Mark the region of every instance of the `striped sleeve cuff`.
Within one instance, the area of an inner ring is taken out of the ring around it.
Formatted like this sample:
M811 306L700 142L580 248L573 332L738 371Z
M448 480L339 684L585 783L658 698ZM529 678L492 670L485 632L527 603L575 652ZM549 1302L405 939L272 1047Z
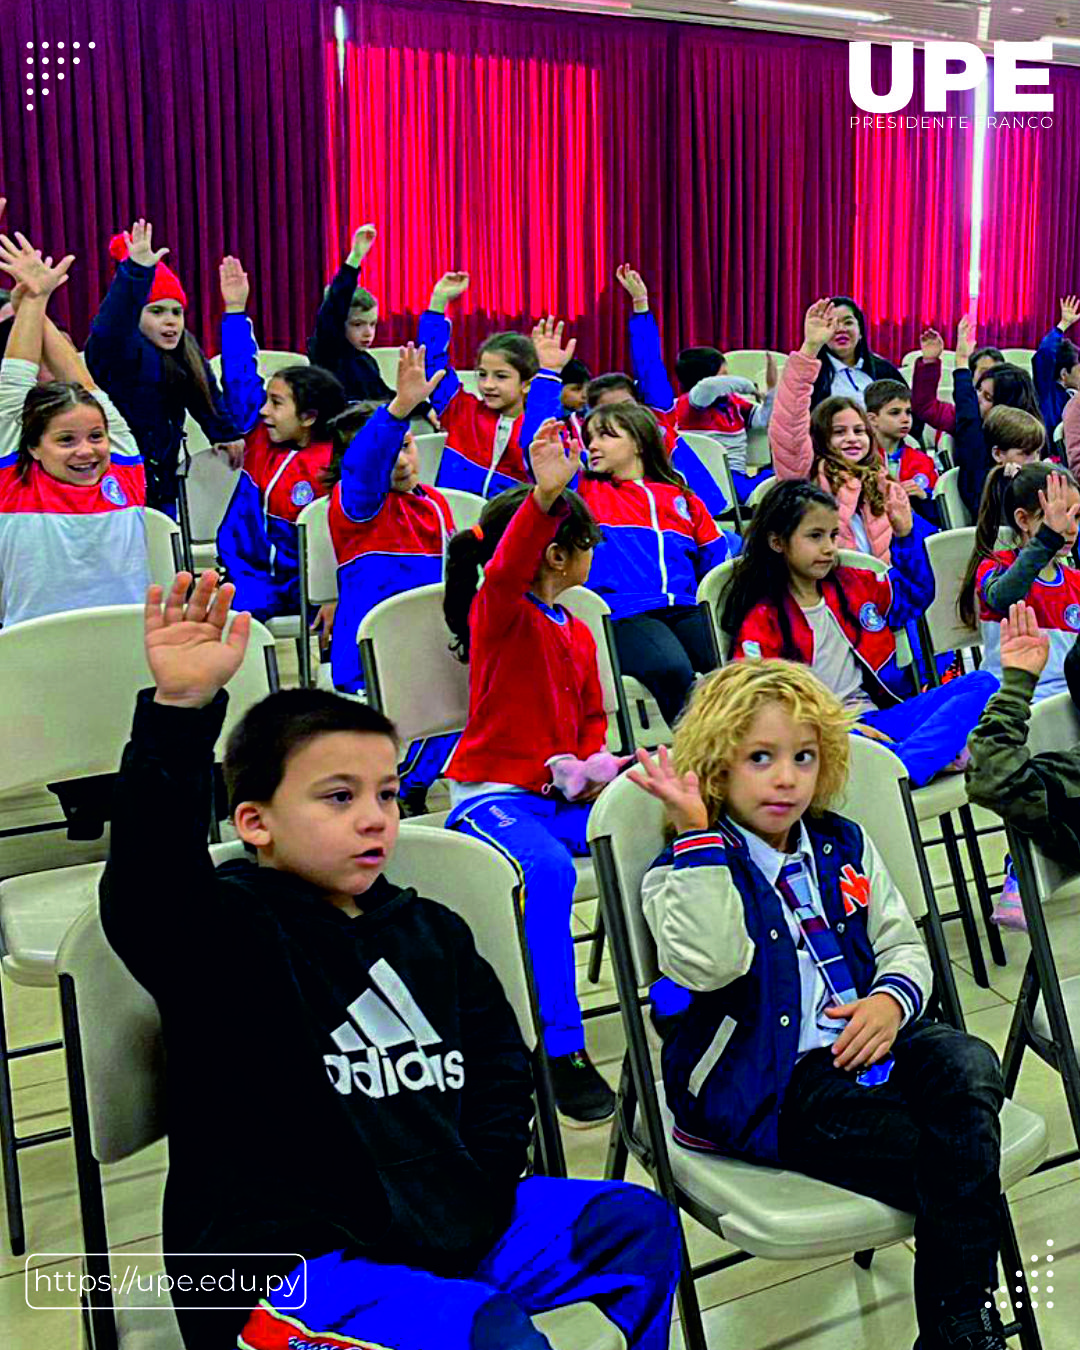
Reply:
M717 866L726 865L726 852L722 836L715 831L689 831L677 837L673 843L674 865L676 869L685 867L710 865Z
M901 1028L921 1015L924 1001L922 992L915 982L900 974L891 973L879 977L872 986L870 994L886 992L897 1001L903 1012Z

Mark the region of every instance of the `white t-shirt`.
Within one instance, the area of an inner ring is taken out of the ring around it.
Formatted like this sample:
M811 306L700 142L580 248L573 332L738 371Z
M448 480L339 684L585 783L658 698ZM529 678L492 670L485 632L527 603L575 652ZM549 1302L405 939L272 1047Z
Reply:
M852 646L825 600L823 598L816 606L802 611L812 630L814 639L813 657L811 668L816 677L837 696L848 710L859 713L873 709L875 704L865 693L861 670L854 654Z

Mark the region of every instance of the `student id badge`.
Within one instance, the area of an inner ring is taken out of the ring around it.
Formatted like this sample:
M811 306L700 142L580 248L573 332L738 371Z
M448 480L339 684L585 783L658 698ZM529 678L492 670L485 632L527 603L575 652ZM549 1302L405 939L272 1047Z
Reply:
M864 1087L874 1087L887 1083L896 1062L890 1054L884 1060L860 1070L856 1077L857 1084Z

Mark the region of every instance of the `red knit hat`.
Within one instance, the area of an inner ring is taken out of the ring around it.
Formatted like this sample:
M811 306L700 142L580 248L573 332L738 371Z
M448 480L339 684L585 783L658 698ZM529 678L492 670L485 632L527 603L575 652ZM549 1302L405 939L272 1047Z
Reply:
M188 304L188 298L178 277L162 260L158 262L153 282L145 304L150 304L164 300L176 300L185 309ZM128 257L128 250L123 233L113 236L109 244L109 254L120 262Z

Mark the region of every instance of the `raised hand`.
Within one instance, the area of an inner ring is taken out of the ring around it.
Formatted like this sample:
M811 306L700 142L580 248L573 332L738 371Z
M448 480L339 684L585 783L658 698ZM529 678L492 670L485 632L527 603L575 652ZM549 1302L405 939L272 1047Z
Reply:
M233 441L216 443L213 447L214 452L220 457L226 458L231 469L236 470L242 468L246 446L245 440L241 438Z
M22 289L20 297L46 298L68 280L67 274L75 255L67 255L54 266L52 257L43 259L40 250L36 249L21 233L16 232L14 241L5 234L0 234L0 269L12 276Z
M154 250L152 246L152 225L142 218L134 222L130 232L124 231L125 243L131 260L143 266L154 266L170 252L168 248Z
M826 297L818 300L807 309L804 319L804 341L803 348L804 354L812 354L816 356L818 350L828 342L834 334L836 325L835 311L830 298Z
M557 372L561 371L573 356L576 345L576 338L570 338L564 348L562 344L564 325L563 321L556 322L552 315L538 321L534 327L531 335L539 362L540 368Z
M1064 332L1080 319L1080 298L1074 295L1061 298L1060 303L1061 316L1058 325Z
M777 387L779 377L779 369L775 357L771 351L766 351L765 374L766 390L770 391Z
M548 419L538 428L530 447L530 457L533 475L536 484L535 493L538 504L546 513L570 483L580 467L578 454L570 451L564 443L565 428L556 419Z
M824 1011L827 1017L846 1020L846 1026L831 1048L836 1067L849 1070L876 1063L888 1054L898 1032L903 1015L899 1003L889 994L877 993L844 1005L826 1007Z
M1039 503L1045 524L1060 535L1067 536L1073 532L1080 509L1080 499L1069 506L1070 495L1076 491L1062 473L1053 473L1048 476L1045 489L1039 491Z
M359 226L353 234L348 261L351 265L358 267L374 244L377 236L377 230L375 225L371 223L366 223Z
M416 406L428 399L446 373L445 369L438 370L429 380L425 373L425 346L417 348L411 342L399 349L396 390L394 398L388 406L388 410L392 415L401 419L408 418Z
M471 283L469 273L461 271L450 271L443 274L433 289L431 309L436 309L436 302L441 302L443 311L449 302L461 296Z
M145 643L147 660L157 688L155 702L176 706L197 707L206 706L237 672L243 659L250 633L251 615L246 612L236 615L227 637L224 630L235 588L232 584L219 585L218 573L209 570L203 572L187 605L183 600L192 581L191 573L179 572L163 604L163 587L149 586L145 607Z
M645 749L638 749L636 757L640 768L629 770L625 776L648 793L663 803L674 828L681 834L690 831L707 829L709 825L708 813L700 793L698 779L694 772L677 775L666 746L660 746L655 760Z
M238 259L228 255L222 261L219 268L219 276L221 292L226 312L243 312L246 307L250 292L249 278Z
M976 330L974 320L969 316L965 316L958 322L955 352L957 368L966 365L974 346Z
M641 275L627 263L623 263L616 268L616 278L619 283L627 292L634 303L635 311L642 312L648 308L648 289Z
M939 361L942 355L944 344L941 334L932 328L928 328L920 335L920 346L922 358L928 362Z
M887 517L896 537L903 538L910 534L913 528L913 513L910 496L901 484L885 475L883 471L881 483Z
M1011 668L1026 671L1038 678L1044 670L1048 660L1050 647L1048 634L1040 630L1035 613L1025 602L1020 601L1010 607L1008 615L1000 624L1000 657L1003 670Z

